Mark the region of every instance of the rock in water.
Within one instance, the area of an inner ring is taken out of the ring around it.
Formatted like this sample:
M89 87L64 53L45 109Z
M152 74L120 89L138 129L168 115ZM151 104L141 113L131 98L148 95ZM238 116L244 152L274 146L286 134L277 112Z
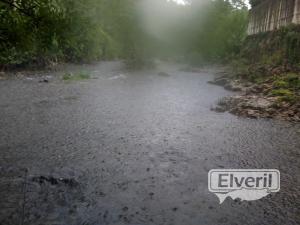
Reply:
M49 80L47 79L42 79L44 80L40 80L39 83L49 83Z

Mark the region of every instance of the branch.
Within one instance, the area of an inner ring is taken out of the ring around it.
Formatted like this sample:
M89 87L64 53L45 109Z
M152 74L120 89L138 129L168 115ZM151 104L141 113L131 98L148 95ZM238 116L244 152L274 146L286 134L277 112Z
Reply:
M16 5L12 2L11 2L8 0L0 0L0 2L1 2L10 6L16 9L22 13L23 14L35 20L36 20L36 19L35 15L32 14L28 12L24 9Z

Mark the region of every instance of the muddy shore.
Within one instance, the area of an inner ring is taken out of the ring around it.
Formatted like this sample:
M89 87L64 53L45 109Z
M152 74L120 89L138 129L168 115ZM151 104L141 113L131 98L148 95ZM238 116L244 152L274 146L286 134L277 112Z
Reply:
M221 86L230 91L237 92L234 95L227 97L222 98L217 104L217 106L211 109L218 112L229 112L235 115L244 117L253 118L270 118L294 122L300 122L300 101L297 100L293 102L285 101L279 96L270 95L270 93L274 87L269 83L256 84L238 79L234 79L226 74L226 72L221 72L213 81L209 81L209 83Z

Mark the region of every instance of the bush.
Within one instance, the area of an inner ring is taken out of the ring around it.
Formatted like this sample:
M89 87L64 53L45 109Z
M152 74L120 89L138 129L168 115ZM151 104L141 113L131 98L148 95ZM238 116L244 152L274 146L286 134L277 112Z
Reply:
M285 81L281 80L277 80L279 81L275 81L273 84L273 87L280 89L283 88L288 88L289 87L289 83Z
M286 27L281 27L280 29L273 31L261 33L253 35L247 37L241 49L240 57L247 59L251 63L259 63L276 66L287 64L296 65L300 63L300 25L290 25Z
M116 4L117 0L112 0L108 2L104 0L46 0L42 1L38 0L21 0L10 4L0 0L0 15L1 19L0 28L0 67L11 67L31 65L45 65L52 61L89 62L102 59L112 59L120 56L123 42L119 42L120 30L118 25L121 19L117 14L120 14L121 6ZM129 4L128 0L123 0L122 4ZM126 14L122 20L126 20L127 16Z
M62 79L66 81L71 80L81 80L90 79L90 74L89 74L85 72L80 72L75 74L71 73L67 73L63 75Z
M278 89L276 90L272 90L271 93L273 96L283 96L288 97L293 96L293 92L289 91L291 90L285 89Z

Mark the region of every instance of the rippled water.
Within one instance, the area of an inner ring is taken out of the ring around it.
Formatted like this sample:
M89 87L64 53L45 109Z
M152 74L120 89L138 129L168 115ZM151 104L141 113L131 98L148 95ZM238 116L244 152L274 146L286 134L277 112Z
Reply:
M180 65L161 65L159 69L135 72L126 71L119 62L107 62L95 65L73 66L63 69L67 71L89 71L92 79L77 81L63 81L59 78L63 72L36 76L29 76L33 79L14 79L0 81L0 159L2 174L0 196L5 196L17 203L0 203L0 219L8 224L13 224L20 219L17 215L22 215L24 224L166 224L174 225L225 224L231 225L294 224L299 224L300 148L300 128L299 124L264 119L256 120L237 117L227 113L217 113L209 110L221 97L233 94L219 87L206 83L214 77L214 69L204 69L198 73L191 73L180 71ZM279 169L281 173L281 191L255 202L241 202L228 199L220 206L216 195L208 192L207 183L207 174L209 170L219 168L250 168ZM34 178L42 176L58 178L73 178L80 186L71 187L62 182L55 184L47 181L39 183ZM38 83L41 78L48 75L49 83ZM29 185L24 189L18 189L24 185L20 177ZM160 72L168 73L168 76L160 76ZM23 168L28 168L28 173L24 174ZM27 204L22 204L25 194ZM6 187L13 182L12 189ZM25 207L20 211L20 205ZM14 216L8 218L8 213Z

